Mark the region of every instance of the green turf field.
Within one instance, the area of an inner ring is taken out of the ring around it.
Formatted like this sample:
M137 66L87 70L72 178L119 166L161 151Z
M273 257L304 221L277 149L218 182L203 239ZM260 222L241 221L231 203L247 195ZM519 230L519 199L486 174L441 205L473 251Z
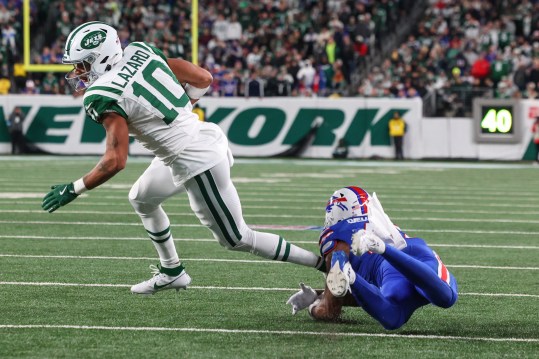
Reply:
M293 243L317 252L318 231L303 228L322 225L326 200L336 188L358 184L370 192L375 191L394 222L411 235L423 237L435 249L458 280L460 296L455 307L445 310L430 306L417 311L407 324L397 331L387 331L360 309L346 309L340 323L314 322L304 310L293 317L285 302L302 281L314 287L323 287L323 277L312 269L223 250L191 212L185 194L170 200L164 205L170 217L177 248L193 281L187 292L166 291L150 297L132 296L128 287L150 277L148 265L158 263L153 246L127 200L130 186L148 165L149 159L131 158L125 170L111 181L52 214L41 211L41 198L52 184L74 181L96 164L97 158L79 157L0 157L0 358L323 358L372 357L395 358L539 358L539 168L524 164L336 161L290 160L238 160L232 172L248 225L280 234Z

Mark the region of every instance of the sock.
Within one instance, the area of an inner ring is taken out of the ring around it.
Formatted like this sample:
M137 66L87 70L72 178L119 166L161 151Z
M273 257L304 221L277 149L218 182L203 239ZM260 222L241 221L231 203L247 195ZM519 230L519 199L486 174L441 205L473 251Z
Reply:
M325 264L321 257L311 252L289 243L281 237L275 234L253 231L253 236L243 236L241 241L249 247L251 253L265 258L298 264L314 268L321 270L322 266L325 272ZM245 242L249 241L249 239L253 240L251 244Z
M181 274L184 270L184 266L183 265L179 265L181 266L173 268L168 268L162 267L160 270L160 272L170 276L177 276Z
M146 230L153 244L159 255L161 266L165 268L174 268L179 266L180 262L170 230L170 223L168 217L160 205L156 210L148 214L140 214L141 219Z

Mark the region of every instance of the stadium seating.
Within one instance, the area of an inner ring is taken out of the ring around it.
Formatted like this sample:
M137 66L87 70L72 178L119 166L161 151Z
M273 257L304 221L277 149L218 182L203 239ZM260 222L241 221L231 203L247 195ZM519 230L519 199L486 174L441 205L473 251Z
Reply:
M199 62L215 76L209 96L310 96L423 97L427 115L463 115L468 112L473 96L535 98L539 84L539 1L524 0L512 7L511 2L447 0L318 1L310 0L249 2L241 0L226 1L200 0L199 5ZM85 21L100 20L117 27L123 46L133 41L147 41L162 49L167 56L191 58L190 4L185 2L146 0L128 0L48 1L31 1L32 61L38 64L60 64L64 43L71 29ZM0 1L0 21L2 25L1 78L8 78L13 82L9 92L26 92L27 78L14 76L13 65L21 61L22 47L21 2ZM40 93L71 93L61 74L50 75L34 73L29 75ZM419 11L419 21L411 21Z

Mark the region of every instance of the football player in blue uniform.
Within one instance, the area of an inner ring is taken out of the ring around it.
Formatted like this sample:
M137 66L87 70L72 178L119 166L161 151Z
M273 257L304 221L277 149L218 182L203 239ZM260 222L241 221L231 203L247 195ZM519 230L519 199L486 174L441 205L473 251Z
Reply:
M287 303L292 305L293 313L308 307L312 318L324 320L333 320L339 317L343 305L351 305L360 306L386 329L391 330L399 328L407 322L417 308L430 304L447 309L454 305L458 297L456 279L447 269L439 257L422 239L409 237L394 226L384 211L374 192L372 196L359 187L346 187L335 192L330 199L326 208L326 223L320 237L320 248L327 261L329 270L326 279L326 287L323 293L317 292L302 283L300 291L292 296Z

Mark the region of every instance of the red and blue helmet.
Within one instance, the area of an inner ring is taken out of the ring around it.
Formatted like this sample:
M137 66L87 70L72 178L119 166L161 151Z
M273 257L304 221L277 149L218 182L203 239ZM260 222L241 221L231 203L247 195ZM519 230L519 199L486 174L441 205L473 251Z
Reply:
M325 227L329 227L340 221L353 217L364 216L368 215L368 209L367 202L370 197L368 193L362 188L354 186L348 186L335 191L328 201L326 208Z

